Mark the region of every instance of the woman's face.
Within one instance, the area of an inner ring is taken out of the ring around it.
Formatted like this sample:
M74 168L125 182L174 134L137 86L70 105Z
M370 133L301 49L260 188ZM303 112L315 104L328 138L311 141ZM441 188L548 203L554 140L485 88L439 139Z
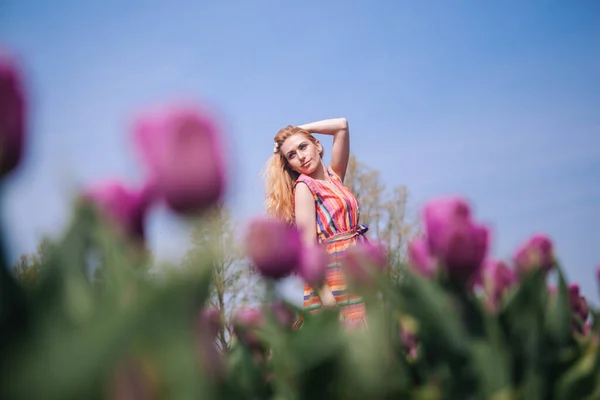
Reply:
M286 160L292 169L300 174L310 175L320 166L321 162L320 152L322 151L321 145L313 143L309 138L302 134L296 134L287 138L280 147L280 150Z

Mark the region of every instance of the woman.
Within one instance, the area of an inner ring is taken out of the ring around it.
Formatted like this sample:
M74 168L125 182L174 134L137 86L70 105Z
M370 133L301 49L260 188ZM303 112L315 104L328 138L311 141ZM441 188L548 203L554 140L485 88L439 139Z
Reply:
M359 223L359 205L357 199L343 184L349 158L349 132L346 118L325 120L298 126L288 126L280 130L275 137L274 155L269 161L266 172L267 196L267 211L274 217L296 225L300 231L304 242L308 245L321 244L329 255L330 261L326 276L326 284L320 288L315 288L305 285L303 309L313 312L317 311L322 307L340 307L341 317L349 327L366 326L365 304L361 297L348 292L346 281L340 265L341 257L348 248L359 242L367 228ZM324 152L321 143L311 135L315 133L333 135L333 143L330 167L326 167L322 159ZM297 320L295 328L302 326L302 320Z

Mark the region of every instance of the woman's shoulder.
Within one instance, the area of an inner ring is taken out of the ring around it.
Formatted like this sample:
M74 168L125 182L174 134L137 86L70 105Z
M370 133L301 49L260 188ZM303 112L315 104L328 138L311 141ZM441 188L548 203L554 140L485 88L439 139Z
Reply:
M294 188L295 190L299 183L303 183L309 188L311 192L315 195L319 192L319 187L315 181L314 179L307 175L303 174L301 174L296 180L294 184Z

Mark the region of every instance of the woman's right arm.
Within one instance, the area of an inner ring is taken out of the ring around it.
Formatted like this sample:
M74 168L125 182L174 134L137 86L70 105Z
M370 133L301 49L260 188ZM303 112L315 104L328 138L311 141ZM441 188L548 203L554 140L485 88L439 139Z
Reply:
M296 226L300 231L303 242L306 246L313 246L317 245L316 221L316 208L314 198L310 190L307 185L303 183L299 183L296 187L295 194L295 214ZM332 307L336 305L336 301L331 290L327 284L317 290L323 306Z

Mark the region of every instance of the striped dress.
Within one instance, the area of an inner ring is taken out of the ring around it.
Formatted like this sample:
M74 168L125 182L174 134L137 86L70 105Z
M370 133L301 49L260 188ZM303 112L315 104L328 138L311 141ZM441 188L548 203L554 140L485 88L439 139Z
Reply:
M326 281L332 292L338 305L343 310L342 317L348 327L366 326L367 321L364 300L359 296L348 292L347 284L340 263L341 257L347 249L355 244L360 240L366 240L363 235L368 227L359 224L359 204L356 198L349 189L345 187L337 175L329 172L331 184L316 180L306 175L300 175L294 186L294 192L297 185L302 182L307 185L314 197L316 208L316 225L318 242L324 246L330 258L326 276ZM317 312L321 306L321 302L316 290L305 284L303 309L312 312ZM303 322L301 316L294 325L295 329L301 328Z

